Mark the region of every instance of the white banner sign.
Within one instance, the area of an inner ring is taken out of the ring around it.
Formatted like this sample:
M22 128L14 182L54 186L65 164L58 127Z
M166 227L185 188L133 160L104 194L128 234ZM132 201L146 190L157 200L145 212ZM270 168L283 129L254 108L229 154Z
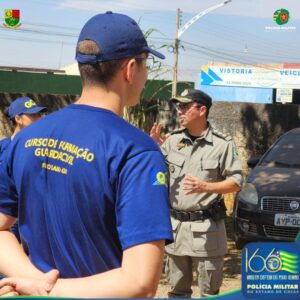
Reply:
M245 87L274 88L281 88L300 89L300 69L279 69L279 70L254 67L241 67L217 66L203 65L201 72L201 84L204 85L232 86Z
M293 93L293 89L281 89L281 88L276 90L276 102L287 103L292 103Z

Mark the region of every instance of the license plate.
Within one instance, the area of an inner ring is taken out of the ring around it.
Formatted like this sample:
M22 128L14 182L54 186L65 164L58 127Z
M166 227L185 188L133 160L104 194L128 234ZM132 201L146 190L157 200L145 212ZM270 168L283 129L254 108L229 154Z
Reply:
M293 227L299 227L300 229L300 214L298 213L296 214L275 214L274 225L276 226Z

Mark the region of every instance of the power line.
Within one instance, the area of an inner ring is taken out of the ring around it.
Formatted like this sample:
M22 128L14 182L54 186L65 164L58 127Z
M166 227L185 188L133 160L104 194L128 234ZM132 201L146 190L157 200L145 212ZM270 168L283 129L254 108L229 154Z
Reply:
M266 53L267 54L261 53L254 53L256 52L249 53L249 52L244 54L234 50L226 49L229 51L227 52L223 50L225 49L216 48L212 48L201 46L197 44L184 41L180 41L184 44L194 46L192 47L186 46L185 45L185 49L188 49L197 52L201 52L201 51L205 52L210 51L208 52L213 53L221 55L226 55L230 57L234 55L237 57L243 58L245 59L250 58L260 60L262 58L270 60L269 58L275 59L278 60L288 60L290 61L291 59L295 61L299 60L299 57L293 57L289 56L277 55ZM193 47L197 47L195 48L197 49L193 48Z
M19 28L15 31L13 32L16 34L20 34L27 33L43 35L48 36L59 36L63 37L78 38L78 35L74 34L60 32L48 31L40 30L36 30L23 28ZM5 28L1 28L0 26L0 30L3 31L7 31L7 29Z
M260 45L264 45L268 47L274 47L275 45L279 47L280 50L282 46L282 43L271 40L266 39L265 37L263 38L255 34L248 32L242 31L237 28L233 28L226 25L222 23L223 24L216 23L210 20L207 21L209 22L206 22L205 26L209 26L210 29L211 27L208 23L215 25L219 28L225 29L222 33L223 37L225 32L226 35L226 33L231 32L233 36L238 36L238 38L243 37L246 35L251 37ZM295 44L295 45L291 46L296 48L293 50L299 51L299 46ZM284 50L290 50L291 43L289 43L289 48Z
M61 44L62 42L66 45L76 45L76 43L75 42L71 43L73 42L59 41L50 40L40 39L33 38L19 37L14 37L0 34L0 39L10 40L21 41L32 42L36 42L41 43L39 42L46 43Z
M231 33L227 26L220 25L217 29L212 26L206 22L200 27L202 32L209 35L211 39L211 36L215 36L224 40L225 40L227 44L230 40L232 48L237 47L234 45L241 45L241 40L242 38L246 41L244 43L248 45L251 44L248 40L249 40L248 33L240 31L234 31ZM262 53L274 53L278 55L282 54L282 44L272 42L265 39L260 38L255 35L254 36L252 44L254 49L258 50ZM288 56L295 55L295 52L299 52L300 48L296 46L294 48L289 46L290 47L286 47L284 52ZM203 38L203 43L208 39ZM199 29L197 33L199 37ZM222 30L217 30L222 27ZM224 27L227 30L223 30Z

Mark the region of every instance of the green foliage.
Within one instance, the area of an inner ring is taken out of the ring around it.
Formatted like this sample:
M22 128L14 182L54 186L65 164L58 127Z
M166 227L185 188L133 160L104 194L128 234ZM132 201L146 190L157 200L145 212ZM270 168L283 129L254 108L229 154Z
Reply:
M133 125L137 127L145 130L149 130L149 124L147 124L147 116L152 115L156 115L158 111L159 105L157 104L153 104L153 100L149 102L149 99L155 99L165 86L161 86L157 89L149 89L145 88L141 96L141 101L137 106L133 107L129 107L125 108L124 117L129 122ZM159 78L162 74L166 73L165 67L162 61L156 59L155 63L151 69L148 69L148 76L152 78L147 82L146 86L151 85L151 82ZM144 37L148 40L151 35L154 33L160 32L156 28L151 28L144 32ZM162 45L157 48L154 44L148 43L149 47L159 50L163 48L167 47L167 45ZM166 86L171 85L167 81ZM167 71L170 72L170 70Z

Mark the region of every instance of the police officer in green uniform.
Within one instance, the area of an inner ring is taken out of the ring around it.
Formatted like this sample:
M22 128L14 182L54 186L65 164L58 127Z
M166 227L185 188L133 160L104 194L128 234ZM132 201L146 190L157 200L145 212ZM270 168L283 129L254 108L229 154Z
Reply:
M242 183L242 170L234 143L231 137L223 134L211 127L207 120L212 101L211 97L199 90L193 89L187 89L180 96L170 100L177 106L180 123L183 128L174 132L166 139L162 138L160 134L161 125L155 124L151 131L151 135L159 144L169 166L170 184L171 218L174 236L174 242L166 247L167 257L166 271L171 288L169 298L190 298L192 294L191 288L193 277L193 270L197 272L201 298L218 294L223 278L223 268L224 256L227 251L227 240L224 219L226 215L226 210L222 196L224 194L239 191Z

